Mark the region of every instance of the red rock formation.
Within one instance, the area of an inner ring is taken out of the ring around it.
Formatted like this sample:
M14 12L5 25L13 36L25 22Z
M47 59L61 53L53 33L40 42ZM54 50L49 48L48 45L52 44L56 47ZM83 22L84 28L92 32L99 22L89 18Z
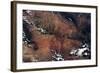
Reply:
M73 35L77 35L78 31L74 24L70 21L66 19L66 21L60 14L51 12L37 11L30 11L30 13L27 13L27 11L24 11L23 16L23 20L27 22L28 23L27 26L31 27L29 28L28 28L31 33L32 38L32 42L35 42L36 44L37 45L31 44L27 44L31 46L29 47L24 45L26 44L23 44L23 55L24 61L27 61L27 59L31 61L36 61L34 60L43 61L48 61L52 60L52 56L54 54L50 51L53 50L57 52L61 53L61 54L64 58L66 60L75 59L79 59L77 58L69 55L69 54L71 50L79 47L81 43L81 41L73 39L67 38L69 37L73 37ZM39 31L37 31L38 28L42 28L46 30L47 30L48 34L44 34ZM36 51L35 49L34 51L36 45L37 47ZM33 26L30 26L31 25Z

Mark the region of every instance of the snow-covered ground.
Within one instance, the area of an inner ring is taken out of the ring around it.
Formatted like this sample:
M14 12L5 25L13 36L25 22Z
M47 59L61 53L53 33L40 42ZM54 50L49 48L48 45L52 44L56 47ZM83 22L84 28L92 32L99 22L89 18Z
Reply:
M86 44L81 45L83 46L81 47L80 48L71 50L70 55L72 55L80 57L89 57L90 55L90 49L88 45L89 44L84 43Z

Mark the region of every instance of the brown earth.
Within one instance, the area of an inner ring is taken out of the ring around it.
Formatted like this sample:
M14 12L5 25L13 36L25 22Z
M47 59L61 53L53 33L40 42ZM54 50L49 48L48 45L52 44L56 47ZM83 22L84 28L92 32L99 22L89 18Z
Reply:
M56 14L52 12L38 11L30 11L30 13L28 13L25 11L24 10L23 15L23 20L27 22L28 23L26 27L28 27L29 31L31 34L32 38L32 42L35 42L35 44L31 43L33 44L25 44L23 41L23 59L25 62L38 61L51 61L52 59L53 52L52 54L51 50L52 50L56 51L61 53L61 54L64 58L66 60L79 59L77 58L69 55L69 54L71 50L77 48L81 45L81 41L76 39L70 39L73 38L74 36L78 36L76 37L80 36L78 35L79 31L74 24L74 23L68 20L63 18L59 13L56 13ZM37 31L37 27L42 28L47 30L49 34L43 34L39 31ZM24 18L24 17L26 17L26 21ZM70 36L71 38L69 38Z

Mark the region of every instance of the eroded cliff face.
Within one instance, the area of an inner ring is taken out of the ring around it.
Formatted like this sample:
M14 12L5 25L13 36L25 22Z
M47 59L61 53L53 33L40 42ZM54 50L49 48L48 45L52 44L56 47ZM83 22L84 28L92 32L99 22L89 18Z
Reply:
M57 61L64 60L72 60L81 59L85 59L86 58L77 56L73 55L70 55L70 52L74 49L78 49L83 44L84 40L89 38L86 33L85 36L82 31L86 29L81 27L86 27L88 24L90 28L90 26L89 21L91 20L86 20L86 14L80 14L81 16L78 14L72 13L65 17L59 12L53 12L41 11L23 10L23 61L26 62L44 61L48 61L59 60ZM71 16L72 16L72 18L68 17ZM87 33L90 34L90 31ZM87 43L86 41L85 43ZM67 17L69 18L66 18Z

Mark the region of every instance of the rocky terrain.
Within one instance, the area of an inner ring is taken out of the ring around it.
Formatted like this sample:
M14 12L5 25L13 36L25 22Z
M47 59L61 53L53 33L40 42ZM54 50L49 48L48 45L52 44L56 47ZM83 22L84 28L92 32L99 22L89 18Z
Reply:
M71 60L75 60L90 59L91 57L91 23L91 17L89 13L80 13L62 12L44 11L39 11L27 10L23 10L23 43L23 62L33 62L50 61L58 61Z

